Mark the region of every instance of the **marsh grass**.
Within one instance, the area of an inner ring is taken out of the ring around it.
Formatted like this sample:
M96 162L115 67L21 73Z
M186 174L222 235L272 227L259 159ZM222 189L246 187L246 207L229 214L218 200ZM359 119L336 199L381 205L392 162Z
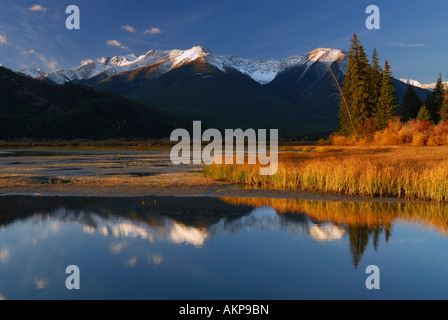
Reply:
M280 154L278 172L271 176L259 176L259 165L212 165L203 167L203 171L206 176L229 182L241 184L254 188L299 190L368 197L393 197L411 200L432 201L440 203L448 201L448 147L400 147L378 148L347 147L345 148L317 147L315 152L285 152Z

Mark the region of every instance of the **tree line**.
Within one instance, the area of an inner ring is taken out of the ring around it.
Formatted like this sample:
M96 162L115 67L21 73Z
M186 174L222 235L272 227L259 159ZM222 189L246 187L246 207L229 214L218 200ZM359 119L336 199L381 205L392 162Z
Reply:
M371 128L375 130L384 130L390 121L398 117L403 122L407 122L413 119L420 121L427 121L435 124L448 121L448 90L445 90L440 74L435 89L422 101L410 84L408 88L401 106L393 81L392 71L387 59L383 67L380 62L375 48L370 62L356 34L354 34L348 56L348 67L343 83L339 106L338 123L338 134L348 136L365 132L366 128Z

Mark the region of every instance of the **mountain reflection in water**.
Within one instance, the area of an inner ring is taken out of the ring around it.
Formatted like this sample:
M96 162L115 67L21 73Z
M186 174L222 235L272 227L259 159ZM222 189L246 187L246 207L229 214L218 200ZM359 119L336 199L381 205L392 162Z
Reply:
M162 241L179 244L188 244L200 248L210 239L222 235L231 235L249 231L279 230L300 234L306 234L316 241L338 241L347 235L353 266L358 267L368 242L372 241L374 248L378 250L379 239L382 235L387 242L391 236L394 223L411 223L437 231L444 235L448 233L448 223L446 206L437 204L392 203L368 203L322 202L258 198L175 198L163 197L108 199L2 197L0 201L0 224L2 229L15 222L39 224L44 220L52 220L52 228L58 228L58 224L71 223L81 225L85 233L91 234L96 233L104 236L118 239L137 238L153 243ZM8 259L8 252L0 251L0 260Z
M372 264L380 266L384 273L385 288L381 290L381 297L416 296L422 295L440 297L448 293L441 279L445 279L448 260L446 256L448 225L446 206L426 203L367 203L321 202L257 198L142 197L128 198L27 197L9 196L0 198L0 299L79 297L77 298L142 298L149 299L234 298L249 299L319 297L371 297L365 289L365 267ZM83 289L75 295L65 289L65 267L72 264L78 265L83 273ZM417 273L421 277L419 290L411 290Z
M139 238L152 242L165 241L175 243L185 243L201 248L207 240L220 235L230 235L248 231L283 230L294 233L307 233L313 238L320 241L341 239L345 233L344 229L329 222L323 223L317 223L310 220L303 214L295 215L279 215L276 210L267 207L255 208L251 206L227 204L223 201L212 199L198 201L181 199L174 199L186 204L170 211L169 199L146 199L136 200L127 199L93 200L89 199L84 207L75 199L70 199L64 204L59 205L51 200L41 199L26 199L27 205L20 204L22 211L19 216L10 215L11 221L4 221L8 214L2 213L2 228L13 222L40 224L46 220L51 220L54 229L59 224L71 223L82 226L85 233L92 234L96 233L106 237L121 238ZM29 211L23 210L26 205ZM38 208L43 205L44 209ZM4 205L3 210L8 206Z

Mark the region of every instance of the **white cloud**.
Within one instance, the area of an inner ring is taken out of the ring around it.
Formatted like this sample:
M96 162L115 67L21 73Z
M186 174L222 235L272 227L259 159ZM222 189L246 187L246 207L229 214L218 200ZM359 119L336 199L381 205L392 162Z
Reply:
M5 248L4 247L1 251L0 249L0 263L7 263L9 261L10 253L9 249Z
M118 254L122 253L123 249L126 247L126 243L114 243L109 246L109 251L114 254Z
M39 63L36 61L33 62L33 65L45 67L45 68L50 70L51 71L56 71L58 68L58 62L56 62L56 58L52 57L48 58L37 52L34 52L34 56L37 57L35 58L41 62Z
M125 264L127 268L135 268L137 264L137 258L135 257L133 257L125 261Z
M390 43L391 46L404 47L425 47L428 45L426 44L414 44L398 43Z
M125 46L120 43L119 41L115 40L109 40L105 43L109 46L121 47L119 48L123 49L127 49L129 48Z
M36 52L32 49L28 51L24 51L20 53L22 54L32 54Z
M52 71L56 71L57 69L58 63L56 62L49 62L46 66Z
M45 289L48 285L49 284L49 280L45 278L36 278L34 282L35 284L35 288L39 290Z
M149 255L147 256L147 260L149 264L151 264L160 265L163 261L163 256L160 254L154 254L153 256Z
M131 33L135 33L137 32L135 28L129 25L124 25L126 26L122 26L121 29L127 31Z
M34 12L46 12L47 10L48 9L40 5L36 4L31 7L27 9Z
M6 36L2 35L1 33L0 36L0 45L6 44L7 42Z
M162 32L160 28L155 27L151 27L151 29L148 29L143 33L148 34L161 34Z

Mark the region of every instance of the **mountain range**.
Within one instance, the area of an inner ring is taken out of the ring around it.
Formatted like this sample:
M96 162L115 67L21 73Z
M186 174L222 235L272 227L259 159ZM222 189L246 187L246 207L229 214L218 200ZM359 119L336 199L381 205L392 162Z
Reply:
M296 135L317 137L327 135L336 129L339 98L334 77L341 85L348 65L346 53L341 50L326 48L318 48L303 56L297 55L281 60L270 60L248 59L235 56L217 54L202 46L197 46L187 50L150 51L143 55L131 55L101 58L94 60L87 60L76 68L46 73L39 69L21 69L18 73L52 85L74 84L100 91L117 94L134 101L187 120L202 120L206 125L220 129L227 128L278 128L282 136ZM409 85L399 80L394 80L398 95L401 99ZM416 87L417 93L424 98L429 91Z

